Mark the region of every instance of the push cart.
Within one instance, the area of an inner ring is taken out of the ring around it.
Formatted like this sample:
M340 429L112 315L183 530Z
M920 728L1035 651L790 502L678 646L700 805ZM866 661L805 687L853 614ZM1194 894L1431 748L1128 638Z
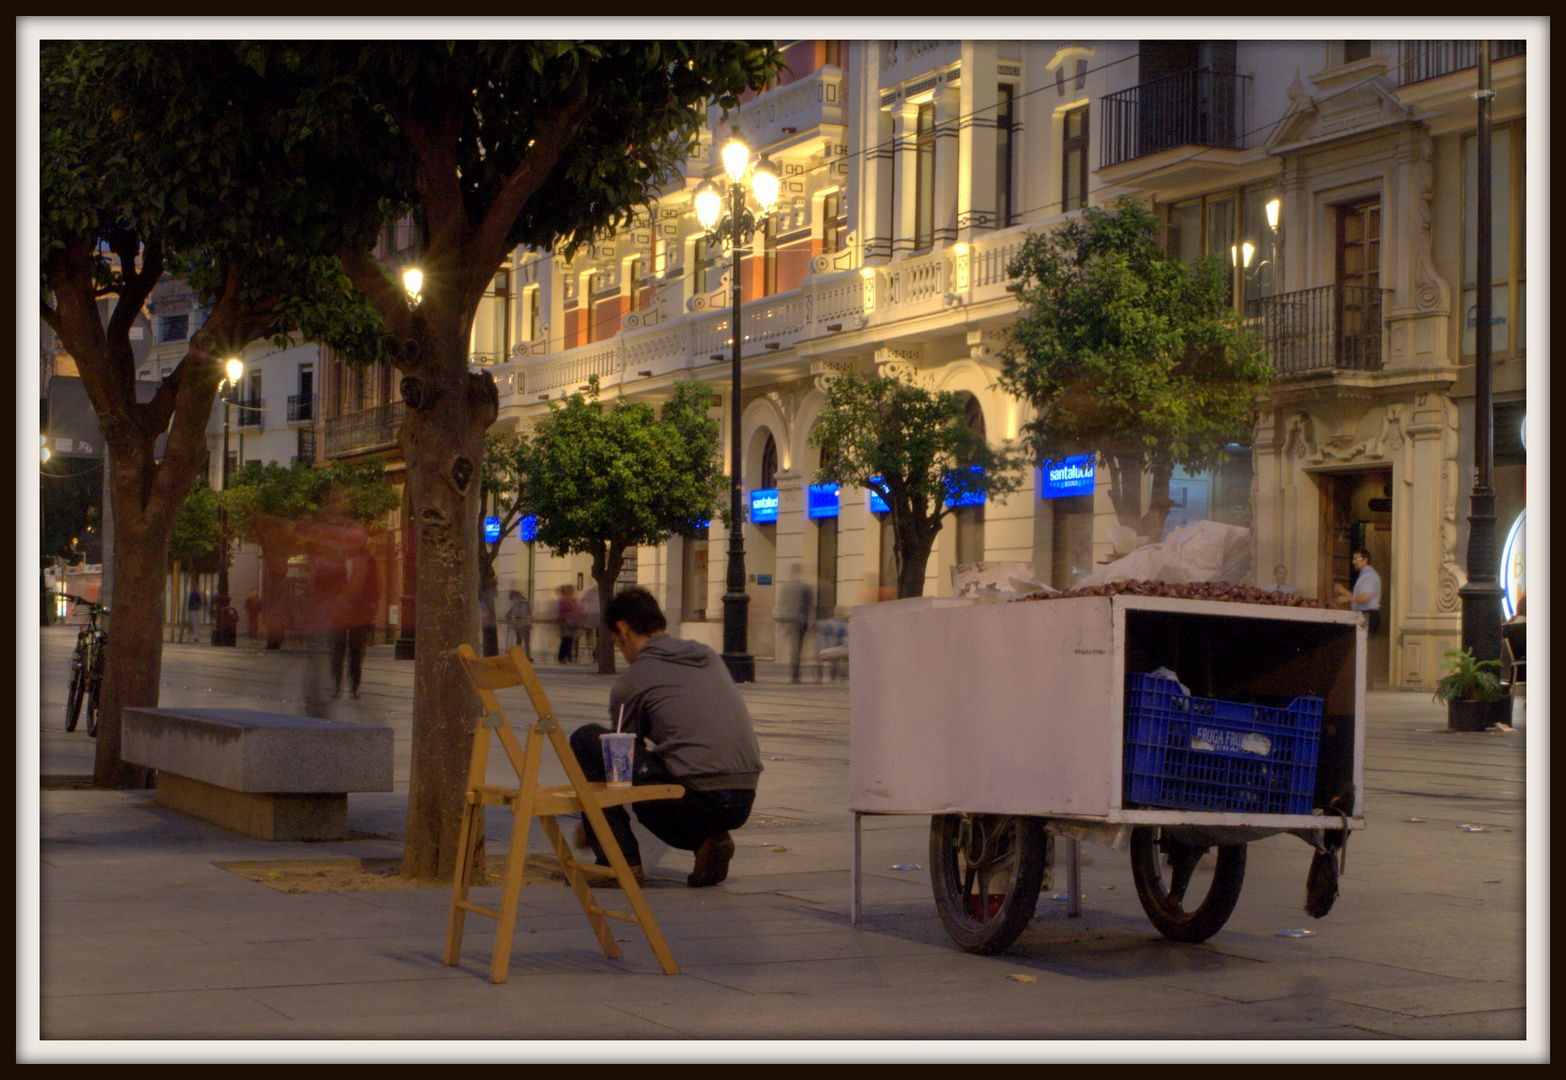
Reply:
M1072 914L1078 913L1077 853L1080 840L1129 848L1136 891L1154 927L1172 940L1200 943L1219 931L1234 910L1244 879L1247 843L1280 833L1298 835L1313 851L1306 877L1307 911L1324 915L1336 894L1338 862L1350 831L1362 828L1366 628L1359 612L1123 594L1002 602L924 597L861 607L853 615L854 677L851 688L851 922L861 915L861 822L864 814L930 815L930 868L937 911L955 943L970 952L997 953L1009 947L1031 918L1063 842ZM1211 874L1194 872L1211 855Z

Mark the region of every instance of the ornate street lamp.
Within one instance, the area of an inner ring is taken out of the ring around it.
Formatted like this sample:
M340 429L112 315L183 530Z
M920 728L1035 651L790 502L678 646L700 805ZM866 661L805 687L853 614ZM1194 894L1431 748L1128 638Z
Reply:
M742 353L741 307L742 293L740 276L742 248L754 235L759 222L746 205L745 173L751 151L736 129L721 152L728 180L728 211L724 213L724 192L710 181L704 181L695 193L696 213L711 245L727 240L732 250L731 290L732 294L730 420L731 458L730 497L731 518L728 557L727 591L723 597L723 659L734 682L755 682L754 658L748 653L748 596L743 544L741 415ZM750 184L763 217L776 201L780 174L764 153L750 172Z
M236 646L237 630L237 615L231 608L229 577L230 560L226 505L220 497L219 508L220 543L218 594L214 599L214 627L212 633L212 645L231 647ZM220 492L226 494L229 476L229 436L233 389L243 376L244 364L239 358L230 358L226 364L226 378L227 392L224 396L224 429Z

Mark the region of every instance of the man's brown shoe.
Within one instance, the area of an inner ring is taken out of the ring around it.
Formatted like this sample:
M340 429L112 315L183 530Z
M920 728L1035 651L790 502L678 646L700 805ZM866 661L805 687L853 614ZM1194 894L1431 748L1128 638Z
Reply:
M704 887L718 884L726 879L730 862L736 848L728 832L724 832L707 838L697 850L693 870L686 880L689 887Z
M599 877L595 875L587 878L589 888L620 888L620 883L616 877ZM638 886L643 886L645 881L643 868L639 865L632 865L630 869L633 877Z

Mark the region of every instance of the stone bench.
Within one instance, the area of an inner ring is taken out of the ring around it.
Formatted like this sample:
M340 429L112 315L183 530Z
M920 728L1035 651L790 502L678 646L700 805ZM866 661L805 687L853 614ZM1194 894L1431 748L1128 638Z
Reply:
M124 708L122 723L122 757L126 762L157 769L157 798L161 804L248 835L270 840L332 840L346 837L347 792L393 791L393 732L388 728L242 709L236 708Z

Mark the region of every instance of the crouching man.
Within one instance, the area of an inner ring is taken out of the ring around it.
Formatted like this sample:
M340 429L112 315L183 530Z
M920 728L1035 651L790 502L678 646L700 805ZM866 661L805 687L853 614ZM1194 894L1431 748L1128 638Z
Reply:
M621 730L637 734L633 784L679 783L686 790L682 798L634 803L637 818L652 834L673 848L695 851L695 865L686 882L691 887L712 886L725 880L735 847L729 831L745 824L752 807L761 766L758 744L747 709L718 654L703 644L671 637L656 599L646 589L632 588L619 593L602 609L602 623L629 664L610 691L609 717L623 717ZM571 734L571 747L590 782L606 779L598 736L611 728L589 723ZM626 807L616 806L603 812L638 882L642 880L641 857ZM578 846L591 846L601 866L608 862L586 822L578 834Z

